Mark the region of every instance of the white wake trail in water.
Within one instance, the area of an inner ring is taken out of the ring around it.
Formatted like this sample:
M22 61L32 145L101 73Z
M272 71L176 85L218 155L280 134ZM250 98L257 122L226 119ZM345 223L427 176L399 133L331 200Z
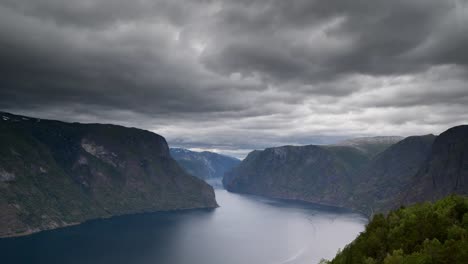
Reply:
M307 247L304 247L292 256L287 259L283 261L278 262L277 264L290 264L295 262L305 251Z

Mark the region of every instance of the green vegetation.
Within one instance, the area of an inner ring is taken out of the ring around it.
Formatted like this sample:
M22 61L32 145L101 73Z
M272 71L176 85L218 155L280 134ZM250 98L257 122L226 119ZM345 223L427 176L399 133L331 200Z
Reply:
M46 120L42 120L1 113L0 128L0 237L21 234L26 234L82 222L90 219L130 213L195 208L217 207L213 189L206 183L189 175L170 157L168 145L163 137L147 131L110 125L68 123Z
M373 219L367 226L365 231L353 242L349 245L330 262L321 261L322 263L337 264L358 264L365 263L369 264L376 263L393 264L406 263L410 264L443 263L468 263L468 197L451 195L435 203L424 203L390 212L387 216L381 214L375 215Z
M227 190L237 192L261 195L277 198L298 200L331 205L344 206L353 189L352 181L362 164L367 162L367 158L351 147L329 147L310 145L306 146L287 146L272 148L268 148L263 151L252 151L241 164L225 174L223 183Z

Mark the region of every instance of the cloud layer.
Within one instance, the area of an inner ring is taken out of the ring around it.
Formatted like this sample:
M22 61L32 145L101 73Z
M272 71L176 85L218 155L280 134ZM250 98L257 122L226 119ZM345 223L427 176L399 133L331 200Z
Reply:
M218 0L144 0L134 1L112 0L0 0L0 109L47 118L88 122L109 122L149 129L165 136L171 145L213 150L242 157L252 149L285 144L329 143L347 137L370 135L404 135L437 133L468 120L468 0L399 0L393 1L244 0L232 1Z

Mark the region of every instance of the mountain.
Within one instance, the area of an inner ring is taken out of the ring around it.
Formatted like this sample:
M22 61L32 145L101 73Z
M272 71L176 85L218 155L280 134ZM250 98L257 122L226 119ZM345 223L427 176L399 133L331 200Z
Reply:
M434 142L429 157L419 170L409 187L411 187L406 193L403 198L403 203L410 204L415 202L435 200L452 193L468 195L468 125L462 125L450 129L439 135Z
M374 137L364 137L356 138L345 140L334 145L353 147L361 151L370 157L374 157L392 145L404 139L403 137L397 136L378 136Z
M400 196L407 188L412 181L414 176L427 159L431 151L432 145L436 137L433 135L427 135L423 136L412 136L404 139L391 146L370 160L368 164L362 169L357 180L353 195L348 204L348 207L358 208L362 211L369 215L376 211L379 212L388 210L400 205L396 198Z
M212 188L208 184L188 174L171 158L166 140L161 136L144 130L111 125L70 123L32 118L4 113L0 114L0 236L7 236L31 233L78 223L91 219L123 214L193 208L212 208L217 206Z
M306 146L286 146L266 149L262 151L252 151L239 165L224 175L223 184L228 191L261 195L276 198L299 200L330 205L342 206L352 192L353 180L359 170L368 160L367 156L359 150L351 147L337 146L321 146L310 145Z
M331 261L320 261L324 264L356 264L367 263L371 264L412 263L468 263L468 197L450 196L433 203L419 204L393 211L386 216L380 214L375 216L371 222L367 225L365 231L358 236L352 243L347 246Z
M195 176L201 179L206 180L217 178L221 179L223 177L225 172L231 169L239 164L241 161L235 158L211 152L206 151L202 152L196 152L181 148L171 148L170 151L171 156L190 174Z
M448 130L437 137L433 135L407 137L402 140L398 137L378 137L367 139L350 140L330 146L288 146L267 149L263 151L254 151L237 167L226 173L223 183L228 191L262 195L275 198L299 200L355 209L370 216L377 212L385 212L402 205L411 204L415 202L437 199L451 193L468 194L468 126L460 126Z
M348 140L332 145L286 146L266 149L262 151L253 151L242 161L240 165L225 174L223 181L224 186L228 191L262 195L275 198L299 200L336 206L354 208L355 204L352 201L355 189L362 179L360 175L376 155L403 138L399 137L371 137Z

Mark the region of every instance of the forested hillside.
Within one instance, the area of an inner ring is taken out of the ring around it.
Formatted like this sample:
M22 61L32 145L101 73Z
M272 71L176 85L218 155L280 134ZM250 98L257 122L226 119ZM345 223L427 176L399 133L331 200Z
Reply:
M419 204L393 211L386 216L382 214L375 215L373 219L367 226L365 231L353 242L349 245L330 262L322 261L331 264L360 264L364 263L371 264L376 263L392 264L403 263L407 264L442 263L452 264L457 263L468 263L468 197L452 195L436 202Z

